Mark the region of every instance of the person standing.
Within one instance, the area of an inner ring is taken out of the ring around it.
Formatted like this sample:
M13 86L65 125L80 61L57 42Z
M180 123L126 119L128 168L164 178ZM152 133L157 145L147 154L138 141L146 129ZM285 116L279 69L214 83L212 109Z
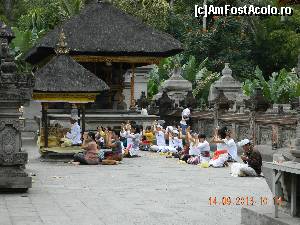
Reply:
M191 112L189 107L185 108L182 112L182 118L180 122L180 125L182 130L182 134L185 135L186 135L186 130L189 125L190 127L190 118Z

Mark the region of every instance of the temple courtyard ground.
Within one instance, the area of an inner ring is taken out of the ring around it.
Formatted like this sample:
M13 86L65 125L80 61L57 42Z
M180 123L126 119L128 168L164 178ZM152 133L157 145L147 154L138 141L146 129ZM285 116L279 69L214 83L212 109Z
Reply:
M142 152L140 158L126 159L120 164L116 166L77 166L62 162L41 161L37 149L34 144L25 142L25 148L29 153L29 163L27 167L28 172L33 175L33 187L26 193L20 194L0 194L0 225L38 225L42 224L51 225L132 225L136 224L155 225L182 225L186 224L201 225L236 225L241 223L241 214L242 202L237 200L242 197L249 202L252 196L254 201L252 208L257 207L264 209L272 207L272 195L264 178L238 178L230 176L230 168L202 168L190 165L180 164L174 159L167 159L155 153L148 153ZM230 197L232 201L231 205L222 205L222 197ZM261 205L261 198L268 199L267 205ZM216 202L210 205L209 197L216 198Z

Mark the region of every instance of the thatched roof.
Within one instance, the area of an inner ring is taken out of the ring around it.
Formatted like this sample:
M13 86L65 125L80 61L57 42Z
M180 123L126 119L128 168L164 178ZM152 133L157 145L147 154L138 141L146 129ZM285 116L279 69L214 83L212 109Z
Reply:
M35 47L27 54L26 61L34 64L54 53L54 49L58 39L60 30L63 29L67 37L66 41L70 50L70 55L90 55L113 56L139 56L166 57L177 54L183 50L182 44L170 35L166 33L158 31L140 21L136 18L127 14L109 3L98 2L95 0L95 2L88 4L79 14L72 17L60 26L51 31L43 37Z
M14 36L12 29L5 24L4 22L0 21L0 37L7 37L9 42L11 42L12 39L15 38L15 34Z
M63 93L61 92L84 93L99 92L104 91L109 89L108 85L102 80L79 64L73 60L70 56L66 55L59 55L55 57L48 63L34 74L35 76L35 83L34 92L48 92L52 93L56 92Z

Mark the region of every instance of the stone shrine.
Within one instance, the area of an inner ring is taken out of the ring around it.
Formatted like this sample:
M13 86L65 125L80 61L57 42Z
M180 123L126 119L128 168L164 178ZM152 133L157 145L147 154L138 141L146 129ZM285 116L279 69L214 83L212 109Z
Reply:
M160 87L159 89L159 93L154 96L154 100L157 100L162 97L164 91L165 92L166 92L171 99L175 101L175 105L179 106L182 101L184 101L189 91L192 91L192 83L182 77L182 70L180 67L176 67L173 71L171 77L165 81L163 83Z
M0 56L1 60L0 71L0 189L10 190L11 189L24 191L31 187L32 183L31 177L24 171L24 166L27 162L28 156L26 152L22 151L21 132L24 126L24 120L20 118L22 116L22 112L20 109L24 104L28 103L31 98L31 92L34 84L34 80L32 76L25 74L16 74L17 67L14 61L14 57L9 50L9 44L14 36L10 28L7 28L6 25L0 22L0 41L1 47Z
M225 66L223 70L222 69L222 74L221 78L211 85L209 96L208 98L209 104L212 104L216 98L218 94L218 90L222 90L228 99L236 102L238 98L239 102L243 102L243 99L247 99L247 97L243 95L242 90L242 85L239 81L235 80L232 76L232 71L229 67L229 63L225 63Z

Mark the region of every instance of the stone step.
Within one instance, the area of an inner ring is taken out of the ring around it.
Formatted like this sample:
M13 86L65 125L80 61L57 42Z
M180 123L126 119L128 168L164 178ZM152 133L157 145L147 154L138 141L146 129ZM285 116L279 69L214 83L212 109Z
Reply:
M250 208L242 208L241 211L241 224L248 225L293 225L300 224L300 218L292 217L290 215L279 213L279 217L275 219L273 215L274 207L268 206L260 206L262 207Z

